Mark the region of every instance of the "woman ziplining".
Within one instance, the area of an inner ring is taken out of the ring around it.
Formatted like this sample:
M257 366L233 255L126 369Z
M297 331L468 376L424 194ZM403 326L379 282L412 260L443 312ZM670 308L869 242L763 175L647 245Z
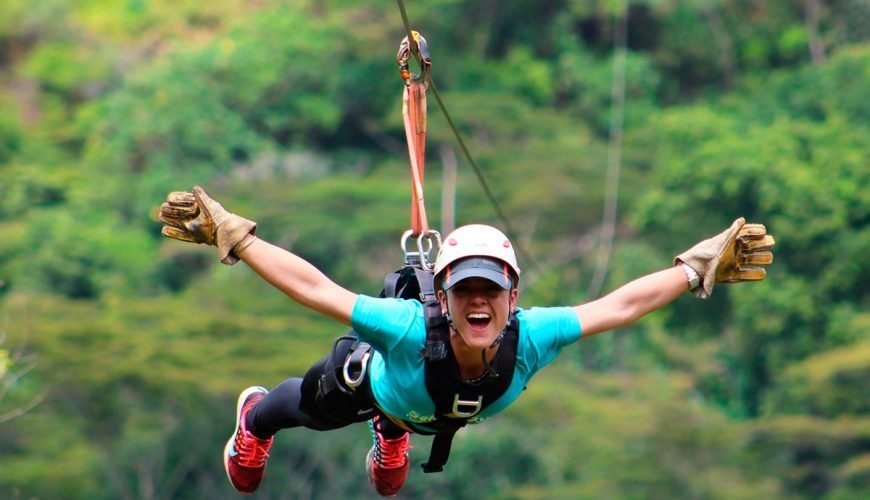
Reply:
M503 410L517 398L534 374L554 359L564 347L578 340L631 324L648 313L665 306L687 290L702 298L710 297L715 283L764 279L764 270L753 266L770 263L773 239L761 224L746 224L740 217L728 229L680 254L672 267L641 277L594 301L571 307L517 308L520 272L511 243L498 229L482 225L461 226L446 237L435 262L434 288L442 319L450 328L447 343L441 344L455 369L454 380L444 380L444 385L459 384L479 397L456 394L451 414L436 414L436 404L427 386L427 309L419 300L371 297L347 291L300 257L254 236L255 223L227 211L197 186L192 192L172 192L160 211L166 237L218 246L221 262L229 265L241 260L271 284L297 302L353 328L359 339L372 348L361 383L353 389L342 376L338 381L344 388L323 393L323 381L335 379L333 360L343 367L352 361L347 345L317 362L304 377L287 379L270 392L261 387L250 387L241 393L236 411L238 424L225 450L225 464L230 481L239 492L255 492L263 476L269 449L278 430L300 426L318 430L334 429L369 420L375 442L366 460L369 479L382 496L398 493L408 472L408 432L434 433L438 428L428 425L443 418L477 423ZM481 404L489 386L510 381L503 393L486 406ZM507 340L505 333L512 318L516 324L515 338Z
M670 303L687 290L701 298L709 298L715 283L762 280L766 274L761 265L771 264L774 241L762 224L748 224L738 217L728 229L676 256L671 267L640 277L589 303L559 307L518 307L520 270L513 243L497 228L478 224L462 226L441 239L437 232L429 231L422 205L422 175L414 176L412 228L404 237L416 236L420 252L405 253L405 267L389 276L380 297L357 294L335 283L306 260L255 236L256 223L226 210L197 185L191 192L171 192L159 211L165 237L217 246L221 262L230 265L243 261L262 278L300 304L353 328L349 334L336 340L331 352L312 365L304 376L287 379L270 391L257 385L241 391L235 412L237 424L224 449L224 465L233 488L246 494L255 491L263 479L270 447L278 430L298 427L324 431L368 421L374 443L366 458L367 476L379 495L395 495L403 485L409 469L409 433L435 435L424 472L440 472L448 457L453 433L467 424L476 424L502 411L517 399L533 376L570 344L587 337L625 326ZM434 265L429 264L423 239L440 243ZM409 147L414 167L413 134L409 132Z

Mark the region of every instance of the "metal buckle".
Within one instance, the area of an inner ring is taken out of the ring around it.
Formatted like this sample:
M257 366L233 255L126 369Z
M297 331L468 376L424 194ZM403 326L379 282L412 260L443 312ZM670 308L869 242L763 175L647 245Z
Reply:
M362 343L358 349L364 349L364 352L360 361L360 368L359 373L355 379L349 374L349 366L354 363L355 358L353 354L351 354L343 365L342 371L345 384L351 389L355 389L361 385L365 378L368 363L370 360L371 352L370 348L363 347Z
M465 401L459 399L459 394L455 394L451 416L462 418L470 418L480 412L483 401L483 395L479 396L477 401ZM472 407L474 411L468 412L460 411L460 406L468 407Z

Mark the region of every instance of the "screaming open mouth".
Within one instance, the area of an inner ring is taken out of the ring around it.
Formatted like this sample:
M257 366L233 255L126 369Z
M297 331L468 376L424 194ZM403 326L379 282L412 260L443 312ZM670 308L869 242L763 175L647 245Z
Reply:
M490 323L491 319L490 315L486 313L471 313L466 316L466 319L473 329L478 330L482 330L486 328Z

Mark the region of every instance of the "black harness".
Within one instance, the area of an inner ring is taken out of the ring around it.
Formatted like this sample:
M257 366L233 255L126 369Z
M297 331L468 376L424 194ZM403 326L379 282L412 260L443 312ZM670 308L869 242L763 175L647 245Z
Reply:
M441 472L448 458L454 434L505 393L511 385L514 373L519 333L518 322L512 313L502 335L500 347L485 374L474 380L463 379L451 347L449 322L443 314L435 293L432 274L415 266L407 266L387 276L381 296L419 300L424 304L427 335L425 347L420 352L425 361L425 380L427 390L435 405L435 420L424 424L405 421L406 426L420 434L435 435L428 461L422 465L424 472Z

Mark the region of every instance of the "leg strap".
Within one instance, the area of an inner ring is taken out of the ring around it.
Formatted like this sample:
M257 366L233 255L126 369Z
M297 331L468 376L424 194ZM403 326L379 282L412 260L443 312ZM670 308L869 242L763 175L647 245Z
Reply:
M329 422L333 428L370 419L376 412L372 399L367 374L368 362L372 348L366 343L358 342L352 329L348 335L337 338L332 351L310 368L303 379L302 386L303 395L300 408L320 421Z

